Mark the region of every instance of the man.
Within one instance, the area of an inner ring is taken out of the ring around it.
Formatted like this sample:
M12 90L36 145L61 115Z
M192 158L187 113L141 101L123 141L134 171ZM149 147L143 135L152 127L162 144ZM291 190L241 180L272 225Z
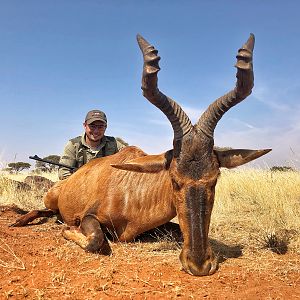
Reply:
M78 168L95 158L111 155L116 153L125 146L115 139L114 137L106 136L104 134L107 127L107 119L105 113L99 110L92 110L87 113L83 126L85 131L82 135L68 141L64 149L63 155L61 156L60 163L70 166ZM60 167L58 173L59 179L64 179L68 177L72 174L71 170L64 167Z

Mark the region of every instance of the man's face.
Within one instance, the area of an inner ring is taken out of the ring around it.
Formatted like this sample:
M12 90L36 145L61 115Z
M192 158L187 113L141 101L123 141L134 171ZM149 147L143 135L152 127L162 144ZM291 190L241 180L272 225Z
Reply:
M89 124L85 123L83 124L87 138L92 141L95 142L97 142L101 140L104 135L106 128L106 124L103 122L99 121L95 121L88 125Z

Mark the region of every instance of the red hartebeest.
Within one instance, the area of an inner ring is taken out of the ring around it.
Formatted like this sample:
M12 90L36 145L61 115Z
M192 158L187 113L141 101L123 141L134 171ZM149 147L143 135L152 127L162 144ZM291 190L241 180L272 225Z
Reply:
M72 240L88 251L110 253L110 249L103 231L108 230L114 232L120 241L130 241L141 233L165 223L177 215L184 240L180 258L184 270L193 275L206 275L213 274L217 268L217 261L208 241L210 219L214 201L215 188L221 167L231 168L244 164L265 154L271 150L235 150L221 151L214 149L214 129L225 112L248 96L251 92L253 85L252 53L254 46L254 36L251 34L248 40L237 53L237 82L234 89L211 104L194 126L179 105L159 91L157 84L157 74L159 70L157 50L138 34L137 39L144 58L142 86L144 96L167 116L174 130L173 149L159 155L148 155L136 147L128 147L112 156L92 160L67 179L59 182L49 190L44 199L45 204L48 210L31 212L18 220L15 226L23 226L37 217L50 215L56 212L60 213L65 223L76 228L64 230L64 236L68 239Z

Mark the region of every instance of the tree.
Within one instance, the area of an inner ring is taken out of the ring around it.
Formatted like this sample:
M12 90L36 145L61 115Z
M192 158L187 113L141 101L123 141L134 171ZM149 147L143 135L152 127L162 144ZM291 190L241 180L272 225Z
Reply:
M277 171L282 172L291 171L295 171L292 167L286 166L274 166L270 168L270 171L274 171L272 172Z
M38 170L46 172L51 172L58 168L57 166L47 163L39 161L37 161L35 166ZM47 160L55 163L59 163L60 159L60 156L56 155L50 155L45 157L42 159Z
M226 147L214 146L214 149L222 151L231 150L234 148L230 147Z
M9 172L11 175L13 173L13 169L10 167L5 167L7 168L2 168L2 171Z
M16 174L17 173L23 170L28 169L31 167L31 164L23 162L18 162L14 163L9 163L8 166L13 172L14 170Z

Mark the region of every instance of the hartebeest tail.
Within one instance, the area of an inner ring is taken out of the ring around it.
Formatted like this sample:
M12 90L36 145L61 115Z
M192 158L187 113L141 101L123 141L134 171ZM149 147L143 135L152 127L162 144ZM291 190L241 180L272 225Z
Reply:
M215 188L221 167L233 168L255 159L267 153L271 149L257 150L236 149L221 151L214 148L214 131L218 122L227 110L243 100L250 94L253 87L253 77L252 54L254 46L254 35L251 34L248 40L237 53L237 81L234 89L222 97L214 101L201 116L196 124L192 125L191 121L180 105L162 93L158 88L159 57L157 50L138 34L137 39L143 55L144 62L142 80L143 95L166 115L174 130L173 149L158 155L148 155L136 147L127 147L115 155L93 160L82 167L66 180L60 182L50 189L44 200L46 207L52 211L59 212L66 223L71 226L79 226L80 230L71 228L63 232L65 237L76 242L85 250L107 254L111 252L104 234L106 230L115 233L119 241L130 241L139 234L169 221L177 214L184 241L180 259L185 271L193 275L211 275L217 270L217 260L209 244L208 236L211 214L214 202ZM36 217L45 215L45 211L38 211L23 217L16 222L15 226L23 226Z

